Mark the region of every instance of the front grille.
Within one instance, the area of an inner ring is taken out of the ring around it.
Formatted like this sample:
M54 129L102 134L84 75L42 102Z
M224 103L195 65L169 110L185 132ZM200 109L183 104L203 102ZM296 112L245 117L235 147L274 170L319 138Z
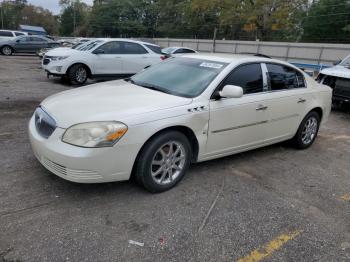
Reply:
M350 98L350 79L338 78L336 82L336 85L334 91L334 95L339 96Z
M102 177L97 173L93 171L85 170L79 170L71 169L56 163L44 157L41 160L41 162L48 170L57 175L66 176L79 179L101 179Z
M35 112L35 124L37 132L43 137L45 138L49 138L55 130L56 128L56 123L54 119L50 116L40 107L38 107Z

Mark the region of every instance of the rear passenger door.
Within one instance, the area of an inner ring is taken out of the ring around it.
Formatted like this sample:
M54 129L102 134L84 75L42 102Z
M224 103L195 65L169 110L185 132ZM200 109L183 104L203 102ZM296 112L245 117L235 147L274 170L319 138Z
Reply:
M30 48L30 52L36 52L40 50L41 48L45 48L48 47L48 41L42 38L33 36L34 37L30 37L31 43Z
M92 52L93 57L91 62L94 74L102 76L105 75L117 75L123 73L122 66L122 42L118 41L112 41L104 44Z
M306 89L306 82L303 74L294 68L285 65L274 63L267 63L262 65L267 74L268 83L270 92L268 101L266 102L268 107L269 117L267 127L267 139L271 142L275 142L284 140L294 136L299 125L306 113L308 101L312 99L312 94Z
M152 58L149 52L141 45L137 43L131 42L123 42L123 54L121 55L123 71L126 74L134 74L141 71L142 70L146 67L153 64L151 60Z

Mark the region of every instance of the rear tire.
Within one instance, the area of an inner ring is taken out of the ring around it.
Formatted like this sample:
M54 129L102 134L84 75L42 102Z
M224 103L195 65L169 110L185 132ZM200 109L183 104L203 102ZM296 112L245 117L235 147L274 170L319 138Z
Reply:
M67 74L70 81L73 85L81 85L85 83L87 81L88 77L88 71L86 67L80 64L76 64L78 65L74 65L69 69Z
M185 135L176 131L168 131L170 132L165 132L151 139L142 149L135 165L135 177L137 182L150 192L154 193L158 193L166 191L176 186L181 181L189 167L192 153L190 143Z
M1 49L1 53L6 56L11 56L13 53L13 49L9 46L3 46Z
M317 112L313 111L310 111L312 112L308 113L301 123L295 136L292 140L291 139L293 145L298 149L306 149L310 147L314 142L318 134L320 124L321 120L320 116Z

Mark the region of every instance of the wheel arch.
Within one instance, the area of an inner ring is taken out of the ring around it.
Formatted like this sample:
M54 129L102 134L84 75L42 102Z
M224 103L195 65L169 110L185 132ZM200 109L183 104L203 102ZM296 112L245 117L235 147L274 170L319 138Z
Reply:
M86 64L82 62L76 62L72 64L67 68L66 73L67 75L69 71L73 66L77 65L81 65L85 67L87 69L88 73L88 77L91 78L92 78L92 72L89 66Z
M159 130L151 136L144 142L142 146L138 152L133 165L132 172L132 176L133 176L136 164L141 154L141 153L147 144L155 137L163 133L171 131L177 131L183 134L187 137L189 142L190 142L192 151L192 157L191 162L196 162L198 157L199 149L199 143L197 138L195 134L192 129L186 126L180 125L174 125L176 126L171 126L163 128L164 129Z

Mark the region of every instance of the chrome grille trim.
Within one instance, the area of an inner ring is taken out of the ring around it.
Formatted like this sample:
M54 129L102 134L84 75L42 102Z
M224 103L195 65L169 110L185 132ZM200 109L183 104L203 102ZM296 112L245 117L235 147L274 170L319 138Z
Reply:
M41 158L41 163L50 171L55 174L61 176L68 176L73 178L82 179L99 179L103 178L96 172L87 170L79 170L71 169L56 163L44 157Z

